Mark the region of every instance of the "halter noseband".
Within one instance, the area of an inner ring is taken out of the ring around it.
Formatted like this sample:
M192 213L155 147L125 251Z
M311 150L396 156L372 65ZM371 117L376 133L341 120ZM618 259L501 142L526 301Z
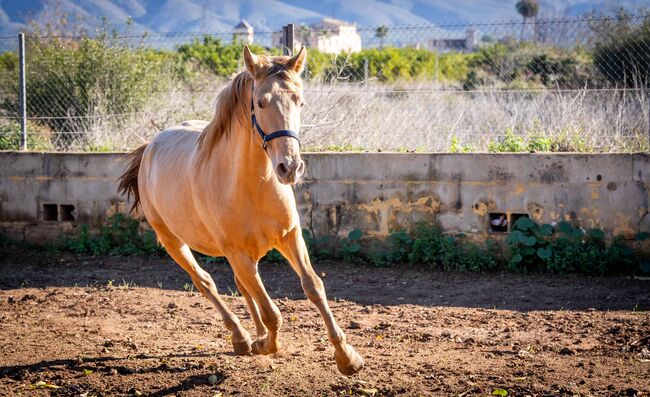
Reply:
M263 141L262 147L266 150L267 143L272 140L283 136L290 137L296 139L300 144L300 141L298 133L292 130L279 130L274 132L270 134L266 134L259 125L256 119L254 111L254 84L253 89L251 100L251 118L252 124L261 137Z

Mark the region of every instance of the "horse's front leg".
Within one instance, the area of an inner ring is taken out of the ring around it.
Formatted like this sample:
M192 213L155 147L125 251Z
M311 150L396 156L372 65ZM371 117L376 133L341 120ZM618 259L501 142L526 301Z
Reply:
M266 333L260 337L252 344L252 352L255 354L271 354L277 352L280 348L280 344L278 338L278 333L282 323L282 318L279 310L266 291L258 272L257 263L248 255L240 253L235 255L229 255L228 260L232 267L239 287L242 287L242 294L246 293L250 295L254 301L250 307L252 316L255 317L255 312L258 308L262 324L255 324L259 333Z
M176 238L172 237L170 233L163 234L161 225L155 229L158 230L158 235L164 247L169 254L190 276L194 284L201 293L211 301L220 313L227 329L232 333L231 340L235 353L241 355L250 354L252 342L249 333L244 329L236 315L228 308L223 300L219 295L214 282L210 275L198 265L189 247Z
M302 287L308 298L319 310L324 320L327 330L329 339L335 349L335 358L338 370L345 375L351 375L363 368L364 363L362 358L354 349L351 345L347 344L346 337L344 333L338 325L331 311L327 302L324 286L322 281L316 274L311 265L308 253L300 228L296 228L283 239L282 244L278 249L288 260L300 278Z

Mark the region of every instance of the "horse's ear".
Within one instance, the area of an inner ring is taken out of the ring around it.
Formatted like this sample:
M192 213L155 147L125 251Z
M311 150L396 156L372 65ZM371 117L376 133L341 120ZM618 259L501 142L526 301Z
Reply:
M288 62L288 66L298 73L302 73L304 69L306 63L306 59L307 53L305 46L302 46L298 54L291 58Z
M250 51L249 47L246 45L243 50L243 54L247 70L255 79L260 69L260 63L258 57Z

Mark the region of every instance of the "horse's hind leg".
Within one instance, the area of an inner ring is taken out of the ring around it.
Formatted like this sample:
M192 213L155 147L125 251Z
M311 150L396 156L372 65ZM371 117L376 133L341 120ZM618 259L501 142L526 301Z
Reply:
M245 299L249 308L249 312L254 323L256 328L258 338L262 338L267 335L267 331L266 327L262 321L258 306L255 301L241 283L235 275L234 279L238 289L242 295Z
M192 254L190 248L175 237L165 233L160 233L159 228L154 227L158 233L158 237L168 253L190 276L194 284L201 293L213 303L222 316L225 325L232 335L232 342L235 354L250 354L252 341L249 334L242 326L236 315L230 311L223 300L219 296L214 282L209 274L199 266Z
M364 365L363 360L355 350L347 343L345 334L338 325L328 305L322 280L317 275L312 268L306 246L299 228L289 233L282 242L282 246L278 247L280 251L287 259L300 278L303 289L308 298L319 310L324 320L328 332L328 336L335 349L335 358L337 366L340 372L346 375L351 375L359 371Z

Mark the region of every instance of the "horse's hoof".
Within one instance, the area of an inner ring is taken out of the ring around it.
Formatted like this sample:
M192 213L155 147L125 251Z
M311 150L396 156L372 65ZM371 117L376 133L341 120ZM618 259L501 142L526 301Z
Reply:
M253 354L258 354L267 355L276 353L279 349L279 344L277 341L274 345L270 343L269 336L263 338L257 339L252 345L252 350Z
M362 369L364 365L364 362L361 356L349 345L347 345L343 348L335 350L335 358L337 366L339 372L347 376L350 376L356 373Z
M250 355L252 352L252 344L250 339L244 339L246 340L236 342L234 341L232 342L234 353L237 355Z

